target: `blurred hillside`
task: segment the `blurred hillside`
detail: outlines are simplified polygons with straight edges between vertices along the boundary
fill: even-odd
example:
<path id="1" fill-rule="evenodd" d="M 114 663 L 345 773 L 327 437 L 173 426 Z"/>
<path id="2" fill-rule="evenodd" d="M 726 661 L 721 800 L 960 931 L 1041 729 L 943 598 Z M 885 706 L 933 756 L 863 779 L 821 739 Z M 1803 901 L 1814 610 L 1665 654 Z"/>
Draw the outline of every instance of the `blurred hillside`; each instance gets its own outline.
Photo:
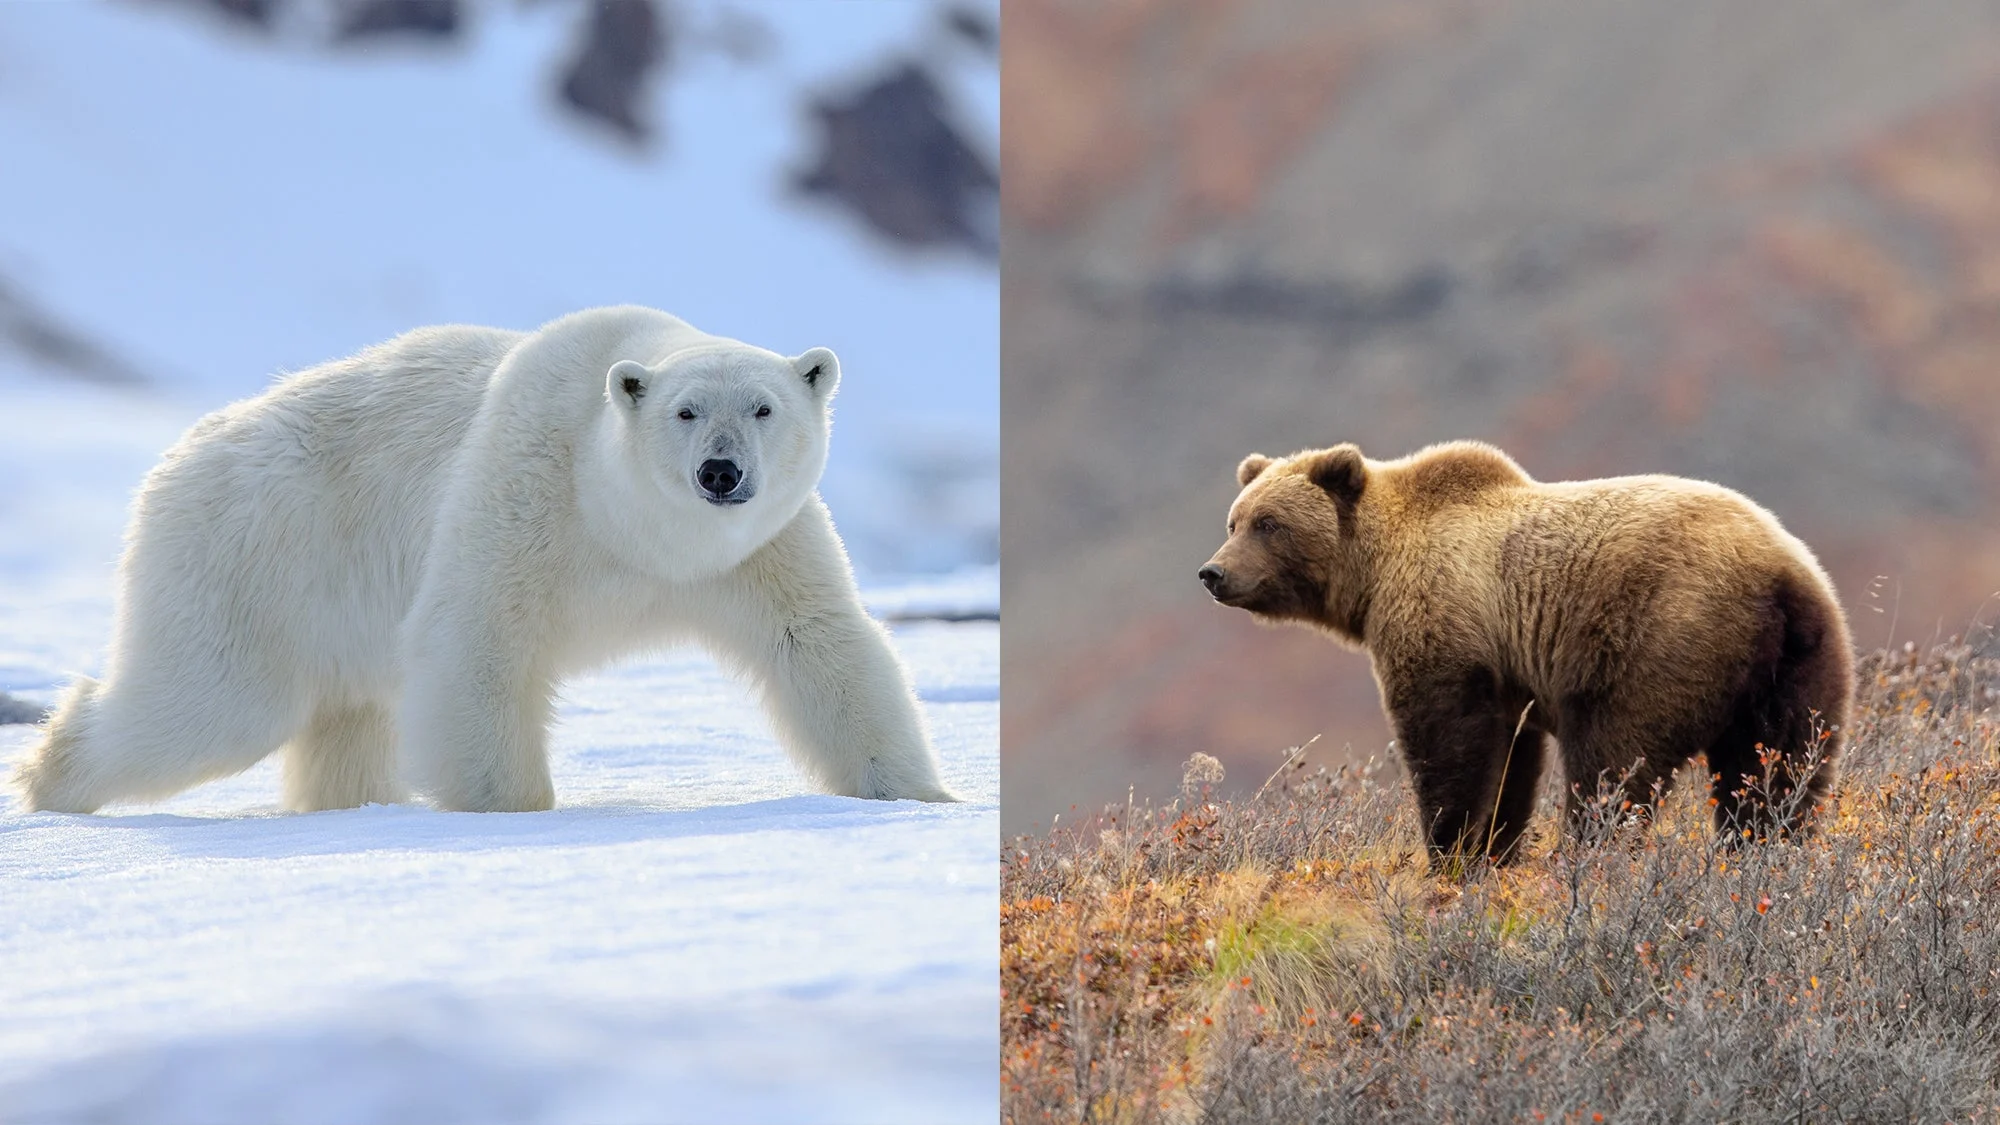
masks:
<path id="1" fill-rule="evenodd" d="M 422 324 L 457 322 L 529 328 L 581 307 L 628 302 L 667 308 L 705 329 L 787 351 L 833 346 L 847 371 L 824 491 L 859 566 L 876 577 L 991 565 L 997 559 L 997 0 L 894 0 L 838 7 L 759 0 L 108 0 L 0 7 L 0 393 L 39 393 L 89 382 L 197 414 L 260 390 L 275 374 L 332 359 Z M 0 476 L 0 513 L 43 503 L 65 483 L 34 473 Z"/>
<path id="2" fill-rule="evenodd" d="M 1253 787 L 1289 747 L 1320 733 L 1315 756 L 1380 753 L 1387 739 L 1365 660 L 1302 630 L 1266 630 L 1208 602 L 1193 573 L 1218 543 L 1239 457 L 1353 440 L 1384 458 L 1453 436 L 1496 441 L 1542 479 L 1663 471 L 1713 479 L 1750 493 L 1812 544 L 1835 578 L 1864 644 L 1963 632 L 2000 586 L 2000 4 L 1669 0 L 1582 7 L 1545 0 L 1165 0 L 1110 6 L 1067 0 L 1009 0 L 1003 27 L 1003 457 L 1006 627 L 1005 830 L 1023 831 L 1072 805 L 1169 790 L 1190 751 L 1212 752 Z"/>

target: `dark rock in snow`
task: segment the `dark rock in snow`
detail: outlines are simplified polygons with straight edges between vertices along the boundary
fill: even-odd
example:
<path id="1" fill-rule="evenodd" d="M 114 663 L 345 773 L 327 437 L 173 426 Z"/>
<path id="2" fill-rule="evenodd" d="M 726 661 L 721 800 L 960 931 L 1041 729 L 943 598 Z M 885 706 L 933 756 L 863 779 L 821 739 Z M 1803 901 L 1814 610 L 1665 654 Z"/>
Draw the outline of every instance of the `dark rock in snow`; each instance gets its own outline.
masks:
<path id="1" fill-rule="evenodd" d="M 462 14 L 458 0 L 354 0 L 341 9 L 336 39 L 344 42 L 390 37 L 451 39 L 462 27 Z"/>
<path id="2" fill-rule="evenodd" d="M 908 246 L 959 245 L 988 258 L 997 255 L 998 174 L 991 161 L 970 145 L 947 115 L 945 94 L 926 68 L 907 61 L 884 77 L 850 94 L 819 98 L 813 108 L 822 141 L 817 163 L 794 179 L 799 192 L 833 198 L 856 213 L 876 231 Z"/>
<path id="3" fill-rule="evenodd" d="M 641 144 L 652 137 L 654 129 L 644 110 L 652 72 L 666 61 L 671 40 L 669 25 L 650 0 L 598 0 L 593 5 L 581 45 L 565 69 L 559 93 L 564 102 L 578 112 L 612 126 L 629 141 Z"/>
<path id="4" fill-rule="evenodd" d="M 271 29 L 279 0 L 206 0 L 207 6 L 237 24 L 267 31 Z"/>
<path id="5" fill-rule="evenodd" d="M 969 44 L 989 56 L 997 55 L 999 44 L 999 31 L 996 19 L 988 13 L 969 5 L 957 5 L 947 10 L 943 17 L 946 29 L 959 39 Z"/>
<path id="6" fill-rule="evenodd" d="M 4 692 L 0 692 L 0 725 L 17 724 L 35 724 L 41 721 L 45 712 L 41 706 L 12 696 Z"/>
<path id="7" fill-rule="evenodd" d="M 0 278 L 0 349 L 15 351 L 40 368 L 59 372 L 93 383 L 110 386 L 138 386 L 148 381 L 142 372 L 89 339 L 57 322 L 54 317 Z"/>

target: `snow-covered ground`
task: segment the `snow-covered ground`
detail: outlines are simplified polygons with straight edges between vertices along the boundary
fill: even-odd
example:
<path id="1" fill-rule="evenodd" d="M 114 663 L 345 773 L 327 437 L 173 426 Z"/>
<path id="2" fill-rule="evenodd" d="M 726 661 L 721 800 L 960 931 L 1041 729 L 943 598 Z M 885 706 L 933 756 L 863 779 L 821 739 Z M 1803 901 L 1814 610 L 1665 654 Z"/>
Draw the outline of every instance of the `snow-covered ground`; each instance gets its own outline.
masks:
<path id="1" fill-rule="evenodd" d="M 459 321 L 527 327 L 587 305 L 631 301 L 676 311 L 702 327 L 792 352 L 821 343 L 841 352 L 844 372 L 826 497 L 916 678 L 958 806 L 865 802 L 812 795 L 780 752 L 750 694 L 696 651 L 667 652 L 568 685 L 553 745 L 557 811 L 474 816 L 405 805 L 299 816 L 279 813 L 273 763 L 158 804 L 81 817 L 20 813 L 0 795 L 0 1122 L 991 1121 L 997 1106 L 997 278 L 987 264 L 882 247 L 848 218 L 783 196 L 781 171 L 808 156 L 796 95 L 867 77 L 869 64 L 921 41 L 935 5 L 748 3 L 775 28 L 777 55 L 756 67 L 691 53 L 659 93 L 665 152 L 634 157 L 557 119 L 546 86 L 578 5 L 482 3 L 472 40 L 442 56 L 398 49 L 355 58 L 221 31 L 176 5 L 0 3 L 0 280 L 147 375 L 141 390 L 96 389 L 0 348 L 0 690 L 47 704 L 68 673 L 100 668 L 124 506 L 144 472 L 196 416 L 294 369 L 425 323 Z M 956 73 L 966 112 L 997 118 L 997 81 L 974 65 Z M 21 759 L 33 730 L 0 725 L 0 776 Z M 727 5 L 686 0 L 699 19 Z"/>
<path id="2" fill-rule="evenodd" d="M 903 620 L 895 637 L 916 678 L 958 806 L 871 802 L 811 795 L 782 755 L 749 693 L 696 651 L 668 653 L 570 684 L 553 744 L 559 808 L 547 814 L 447 814 L 412 805 L 295 816 L 279 813 L 274 762 L 154 806 L 114 808 L 104 816 L 20 815 L 0 796 L 0 1122 L 990 1121 L 996 1103 L 998 624 L 996 575 L 989 569 L 870 590 L 885 617 L 937 614 L 971 621 Z M 110 624 L 110 574 L 129 487 L 187 419 L 160 404 L 103 391 L 24 392 L 0 392 L 0 477 L 24 483 L 0 517 L 0 687 L 45 704 L 69 669 L 93 670 Z M 0 726 L 0 771 L 28 748 L 32 727 Z"/>

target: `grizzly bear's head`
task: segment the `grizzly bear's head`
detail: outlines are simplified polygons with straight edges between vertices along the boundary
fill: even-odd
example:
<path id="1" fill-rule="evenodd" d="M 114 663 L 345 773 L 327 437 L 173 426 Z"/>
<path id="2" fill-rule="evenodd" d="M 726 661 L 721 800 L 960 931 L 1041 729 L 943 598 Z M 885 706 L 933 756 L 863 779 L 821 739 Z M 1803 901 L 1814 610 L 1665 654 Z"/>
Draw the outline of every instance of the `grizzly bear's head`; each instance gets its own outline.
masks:
<path id="1" fill-rule="evenodd" d="M 1237 477 L 1242 490 L 1228 512 L 1227 541 L 1197 573 L 1215 600 L 1268 620 L 1298 620 L 1323 626 L 1353 641 L 1361 639 L 1357 614 L 1365 580 L 1357 517 L 1369 480 L 1369 466 L 1357 446 L 1347 444 L 1277 459 L 1254 453 L 1239 463 Z"/>

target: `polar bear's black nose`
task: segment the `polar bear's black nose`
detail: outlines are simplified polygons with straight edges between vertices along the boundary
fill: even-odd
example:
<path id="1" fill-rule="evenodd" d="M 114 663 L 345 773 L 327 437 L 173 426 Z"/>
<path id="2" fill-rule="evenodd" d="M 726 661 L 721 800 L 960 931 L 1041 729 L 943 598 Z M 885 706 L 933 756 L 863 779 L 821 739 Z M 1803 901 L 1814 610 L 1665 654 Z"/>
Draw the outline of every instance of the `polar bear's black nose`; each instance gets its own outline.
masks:
<path id="1" fill-rule="evenodd" d="M 1224 579 L 1224 571 L 1214 563 L 1209 563 L 1200 568 L 1198 572 L 1198 577 L 1211 594 L 1215 593 L 1221 585 Z"/>
<path id="2" fill-rule="evenodd" d="M 703 462 L 698 469 L 697 482 L 703 490 L 716 497 L 728 496 L 736 490 L 743 476 L 735 462 L 723 459 L 710 459 Z"/>

